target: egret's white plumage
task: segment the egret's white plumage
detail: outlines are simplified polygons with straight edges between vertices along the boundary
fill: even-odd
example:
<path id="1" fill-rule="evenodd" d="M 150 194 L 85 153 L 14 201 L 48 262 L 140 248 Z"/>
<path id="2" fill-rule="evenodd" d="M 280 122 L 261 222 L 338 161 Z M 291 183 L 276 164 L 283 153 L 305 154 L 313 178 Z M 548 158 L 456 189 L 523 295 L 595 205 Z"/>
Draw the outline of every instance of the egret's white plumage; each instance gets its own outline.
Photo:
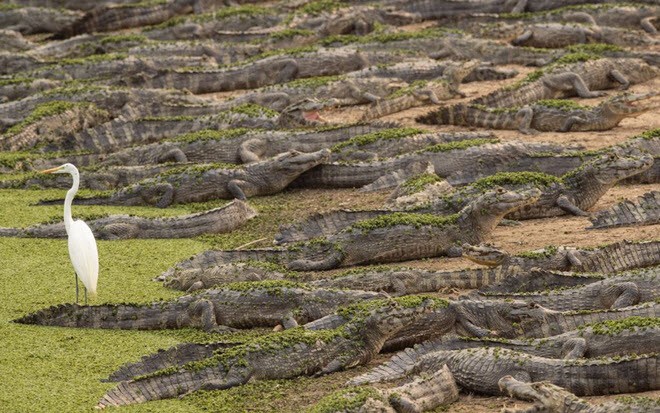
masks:
<path id="1" fill-rule="evenodd" d="M 75 271 L 78 277 L 82 282 L 89 293 L 95 296 L 97 287 L 99 266 L 98 259 L 98 252 L 94 236 L 90 228 L 84 221 L 78 220 L 74 220 L 71 225 L 68 235 L 68 246 L 70 258 Z"/>
<path id="2" fill-rule="evenodd" d="M 72 219 L 71 206 L 73 199 L 79 188 L 79 173 L 77 169 L 74 165 L 67 163 L 59 167 L 41 171 L 44 173 L 68 173 L 72 175 L 73 181 L 72 187 L 67 193 L 64 204 L 64 219 L 65 227 L 68 237 L 68 243 L 69 255 L 77 277 L 81 280 L 85 287 L 86 291 L 93 295 L 96 295 L 99 268 L 97 247 L 94 236 L 90 228 L 84 221 Z"/>

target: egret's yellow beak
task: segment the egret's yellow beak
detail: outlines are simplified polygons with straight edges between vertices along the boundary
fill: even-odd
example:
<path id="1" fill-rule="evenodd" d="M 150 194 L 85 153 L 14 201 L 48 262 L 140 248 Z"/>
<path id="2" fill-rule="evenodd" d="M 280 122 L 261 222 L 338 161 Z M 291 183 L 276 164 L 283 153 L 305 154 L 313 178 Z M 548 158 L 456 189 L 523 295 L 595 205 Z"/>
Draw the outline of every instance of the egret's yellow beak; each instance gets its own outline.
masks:
<path id="1" fill-rule="evenodd" d="M 49 169 L 40 171 L 38 172 L 48 174 L 57 172 L 61 167 L 56 167 Z"/>

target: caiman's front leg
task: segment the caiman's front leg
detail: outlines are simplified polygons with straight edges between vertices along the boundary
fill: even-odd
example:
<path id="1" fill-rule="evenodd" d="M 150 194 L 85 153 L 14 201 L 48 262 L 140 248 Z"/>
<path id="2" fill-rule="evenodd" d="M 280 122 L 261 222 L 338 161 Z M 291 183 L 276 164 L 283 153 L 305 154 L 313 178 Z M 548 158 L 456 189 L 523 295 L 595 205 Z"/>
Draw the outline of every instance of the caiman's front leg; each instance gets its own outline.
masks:
<path id="1" fill-rule="evenodd" d="M 252 185 L 248 182 L 243 180 L 235 179 L 227 183 L 227 188 L 230 193 L 237 199 L 245 201 L 247 198 L 245 191 L 248 186 Z"/>
<path id="2" fill-rule="evenodd" d="M 562 358 L 567 359 L 573 359 L 582 358 L 586 354 L 587 348 L 587 343 L 585 339 L 581 337 L 577 337 L 569 339 L 563 346 L 561 351 Z"/>
<path id="3" fill-rule="evenodd" d="M 544 85 L 549 88 L 559 91 L 569 91 L 574 90 L 580 97 L 589 98 L 604 96 L 607 93 L 600 91 L 590 91 L 588 87 L 580 75 L 572 72 L 567 72 L 559 74 L 546 77 L 542 80 Z"/>
<path id="4" fill-rule="evenodd" d="M 263 154 L 266 146 L 266 142 L 262 139 L 258 139 L 250 139 L 240 144 L 238 152 L 239 157 L 243 163 L 251 163 L 260 161 Z M 258 147 L 259 152 L 255 151 Z"/>
<path id="5" fill-rule="evenodd" d="M 381 98 L 369 92 L 364 90 L 359 87 L 351 80 L 347 80 L 346 83 L 348 90 L 349 88 L 350 96 L 358 102 L 361 103 L 366 101 L 370 103 L 378 102 Z M 339 99 L 340 103 L 343 99 Z"/>
<path id="6" fill-rule="evenodd" d="M 618 82 L 621 83 L 620 90 L 626 90 L 630 87 L 630 82 L 628 78 L 618 70 L 615 69 L 611 71 L 610 72 L 609 76 Z"/>
<path id="7" fill-rule="evenodd" d="M 641 298 L 638 285 L 633 282 L 623 282 L 607 287 L 603 294 L 604 297 L 617 297 L 614 301 L 610 308 L 615 309 L 622 308 L 635 305 L 639 303 Z"/>
<path id="8" fill-rule="evenodd" d="M 590 404 L 562 388 L 548 382 L 541 382 L 529 383 L 510 376 L 504 376 L 498 381 L 498 385 L 501 392 L 506 393 L 510 396 L 523 400 L 531 401 L 536 404 L 531 407 L 518 408 L 516 407 L 502 409 L 501 413 L 559 413 L 572 412 L 593 411 Z"/>
<path id="9" fill-rule="evenodd" d="M 565 120 L 563 124 L 558 131 L 563 132 L 567 132 L 571 131 L 572 127 L 577 124 L 583 124 L 587 123 L 587 119 L 584 118 L 579 116 L 571 116 Z"/>
<path id="10" fill-rule="evenodd" d="M 224 332 L 233 331 L 235 330 L 225 326 L 220 326 L 217 322 L 214 305 L 209 299 L 201 299 L 192 303 L 189 308 L 189 314 L 192 319 L 199 316 L 202 329 L 207 332 Z"/>
<path id="11" fill-rule="evenodd" d="M 582 267 L 582 262 L 580 259 L 579 253 L 575 251 L 569 250 L 571 251 L 567 251 L 566 255 L 566 259 L 567 259 L 571 267 L 575 267 L 579 268 Z"/>
<path id="12" fill-rule="evenodd" d="M 523 13 L 525 10 L 527 6 L 528 2 L 528 0 L 518 0 L 515 5 L 511 10 L 510 13 Z"/>
<path id="13" fill-rule="evenodd" d="M 522 44 L 527 41 L 531 38 L 533 34 L 533 30 L 526 30 L 525 32 L 511 41 L 511 44 L 515 45 L 519 45 Z"/>
<path id="14" fill-rule="evenodd" d="M 315 261 L 308 259 L 303 259 L 295 260 L 287 264 L 287 269 L 295 271 L 310 271 L 327 270 L 331 269 L 336 268 L 340 265 L 343 259 L 343 254 L 338 251 L 334 251 L 328 256 L 324 259 Z"/>
<path id="15" fill-rule="evenodd" d="M 164 208 L 172 204 L 173 200 L 174 192 L 174 187 L 169 183 L 160 183 L 153 186 L 147 187 L 142 188 L 141 196 L 144 202 L 151 205 L 154 205 L 159 208 Z"/>
<path id="16" fill-rule="evenodd" d="M 114 240 L 121 239 L 128 239 L 135 238 L 137 235 L 139 230 L 138 226 L 134 224 L 122 223 L 112 223 L 105 226 L 99 230 L 99 238 L 104 239 Z"/>
<path id="17" fill-rule="evenodd" d="M 658 32 L 653 23 L 656 19 L 657 21 L 657 16 L 650 16 L 645 18 L 640 21 L 640 26 L 647 32 L 651 34 L 657 34 Z"/>
<path id="18" fill-rule="evenodd" d="M 291 80 L 295 79 L 297 77 L 299 69 L 297 61 L 294 59 L 288 59 L 281 62 L 278 66 L 281 66 L 281 68 L 277 70 L 276 83 L 284 83 Z"/>
<path id="19" fill-rule="evenodd" d="M 188 162 L 188 158 L 182 150 L 178 148 L 173 148 L 168 151 L 160 155 L 157 160 L 158 163 L 163 163 L 172 162 L 181 163 Z"/>
<path id="20" fill-rule="evenodd" d="M 571 200 L 565 195 L 562 195 L 557 198 L 556 203 L 557 206 L 566 212 L 578 216 L 589 216 L 589 214 L 581 209 Z"/>
<path id="21" fill-rule="evenodd" d="M 533 108 L 528 106 L 520 109 L 516 114 L 516 118 L 521 117 L 519 128 L 518 126 L 519 131 L 525 134 L 538 134 L 539 132 L 531 127 L 532 122 L 534 115 Z"/>

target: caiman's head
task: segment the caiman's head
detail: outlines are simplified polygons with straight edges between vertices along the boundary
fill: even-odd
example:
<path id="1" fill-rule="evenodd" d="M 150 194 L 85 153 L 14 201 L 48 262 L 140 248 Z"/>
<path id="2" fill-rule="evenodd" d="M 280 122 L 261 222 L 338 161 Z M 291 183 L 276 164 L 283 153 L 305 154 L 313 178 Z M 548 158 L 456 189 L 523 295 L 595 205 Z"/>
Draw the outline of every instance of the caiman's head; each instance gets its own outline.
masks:
<path id="1" fill-rule="evenodd" d="M 532 318 L 537 318 L 537 306 L 521 300 L 460 300 L 452 303 L 455 307 L 459 308 L 459 314 L 474 325 L 483 330 L 482 334 L 492 335 L 500 337 L 514 337 L 520 334 L 516 330 L 517 325 Z"/>
<path id="2" fill-rule="evenodd" d="M 490 267 L 496 267 L 502 264 L 509 256 L 509 254 L 488 244 L 482 244 L 475 246 L 465 243 L 467 244 L 463 244 L 463 256 L 468 259 L 478 264 Z"/>
<path id="3" fill-rule="evenodd" d="M 294 173 L 299 174 L 312 168 L 330 159 L 331 151 L 326 148 L 319 151 L 309 153 L 305 153 L 294 150 L 291 150 L 280 154 L 267 161 L 271 163 L 272 170 L 274 174 L 279 173 Z"/>
<path id="4" fill-rule="evenodd" d="M 652 166 L 654 161 L 653 156 L 649 154 L 645 154 L 637 156 L 630 156 L 620 155 L 615 152 L 610 152 L 586 163 L 581 167 L 577 169 L 575 175 L 592 176 L 602 185 L 613 185 L 617 182 L 640 173 L 648 169 Z"/>
<path id="5" fill-rule="evenodd" d="M 365 336 L 370 336 L 370 333 L 374 333 L 373 338 L 379 340 L 383 343 L 391 336 L 423 315 L 431 312 L 439 306 L 446 305 L 444 300 L 414 296 L 389 300 L 384 300 L 383 304 L 377 308 L 370 311 L 366 316 L 363 323 L 358 321 L 356 327 L 360 328 Z"/>
<path id="6" fill-rule="evenodd" d="M 649 92 L 651 93 L 635 94 L 629 94 L 629 93 L 618 95 L 602 103 L 603 108 L 612 114 L 619 117 L 636 117 L 650 110 L 656 109 L 660 104 L 659 100 L 651 99 L 659 95 L 655 92 Z"/>
<path id="7" fill-rule="evenodd" d="M 475 243 L 482 242 L 484 237 L 488 235 L 502 219 L 505 215 L 517 209 L 535 202 L 540 198 L 541 191 L 535 188 L 516 191 L 508 191 L 499 186 L 486 192 L 472 202 L 461 211 L 460 215 L 470 223 L 470 227 L 464 228 L 472 233 L 466 235 L 465 242 L 471 242 Z M 472 239 L 466 237 L 472 234 Z"/>
<path id="8" fill-rule="evenodd" d="M 318 99 L 306 98 L 288 106 L 281 111 L 278 123 L 283 127 L 294 127 L 316 125 L 322 124 L 328 122 L 320 115 L 320 110 L 332 105 L 330 101 L 325 102 Z"/>

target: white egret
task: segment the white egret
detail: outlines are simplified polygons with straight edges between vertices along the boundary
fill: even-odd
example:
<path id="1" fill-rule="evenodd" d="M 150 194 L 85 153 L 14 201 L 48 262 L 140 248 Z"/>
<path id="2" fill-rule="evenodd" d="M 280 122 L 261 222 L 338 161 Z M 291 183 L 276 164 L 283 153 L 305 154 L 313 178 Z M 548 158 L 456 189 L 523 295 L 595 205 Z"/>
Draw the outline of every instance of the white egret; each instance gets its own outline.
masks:
<path id="1" fill-rule="evenodd" d="M 79 297 L 78 277 L 85 286 L 85 305 L 87 302 L 87 294 L 88 290 L 92 296 L 96 294 L 99 267 L 97 245 L 93 234 L 90 228 L 83 220 L 72 220 L 71 207 L 72 201 L 78 190 L 80 181 L 78 169 L 72 164 L 67 163 L 58 167 L 42 171 L 42 173 L 67 173 L 72 175 L 73 181 L 71 189 L 67 192 L 64 204 L 64 223 L 68 238 L 68 246 L 70 259 L 75 270 L 76 290 L 76 304 Z"/>

